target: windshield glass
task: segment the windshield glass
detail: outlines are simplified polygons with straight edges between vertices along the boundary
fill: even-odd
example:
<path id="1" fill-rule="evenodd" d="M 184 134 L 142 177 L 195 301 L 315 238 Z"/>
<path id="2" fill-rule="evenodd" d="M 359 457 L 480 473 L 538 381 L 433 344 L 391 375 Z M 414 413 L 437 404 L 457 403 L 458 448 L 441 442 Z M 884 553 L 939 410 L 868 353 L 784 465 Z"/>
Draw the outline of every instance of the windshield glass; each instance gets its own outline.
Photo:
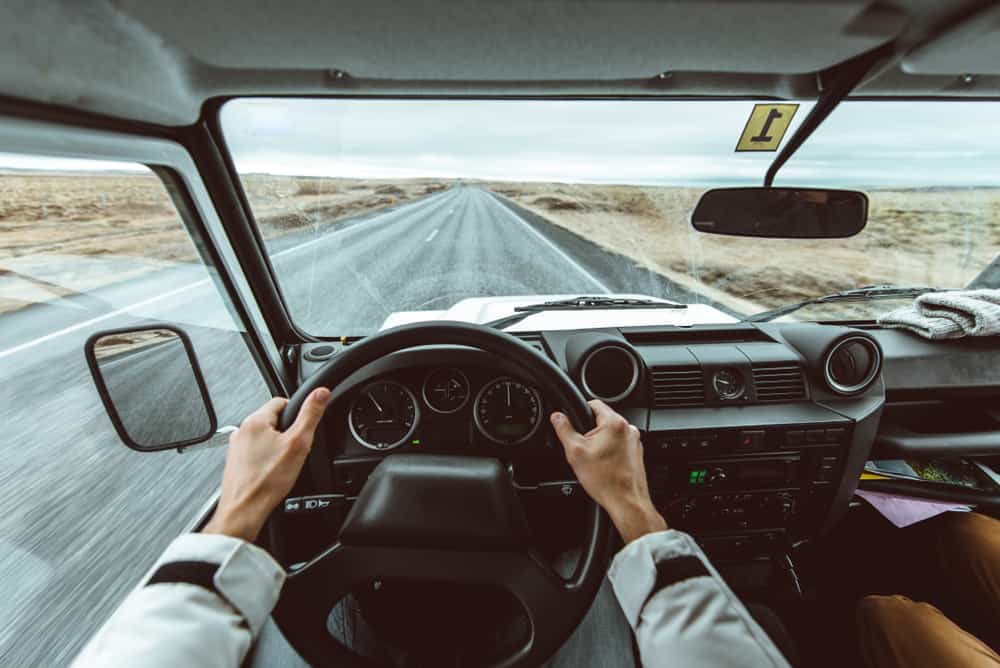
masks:
<path id="1" fill-rule="evenodd" d="M 266 99 L 231 100 L 221 111 L 224 134 L 292 316 L 306 332 L 330 336 L 368 334 L 407 315 L 484 320 L 482 300 L 451 308 L 464 299 L 506 296 L 562 296 L 628 293 L 712 306 L 721 322 L 802 299 L 870 284 L 914 284 L 950 288 L 984 284 L 1000 272 L 987 270 L 1000 251 L 1000 133 L 995 132 L 998 102 L 844 102 L 780 172 L 775 184 L 863 189 L 871 200 L 868 226 L 850 239 L 791 240 L 729 237 L 699 233 L 690 227 L 690 213 L 702 192 L 716 186 L 759 185 L 775 153 L 734 151 L 755 103 L 751 101 L 649 101 Z M 799 319 L 872 319 L 903 302 L 883 301 L 818 304 L 785 317 Z M 783 138 L 787 141 L 812 106 L 801 102 Z"/>

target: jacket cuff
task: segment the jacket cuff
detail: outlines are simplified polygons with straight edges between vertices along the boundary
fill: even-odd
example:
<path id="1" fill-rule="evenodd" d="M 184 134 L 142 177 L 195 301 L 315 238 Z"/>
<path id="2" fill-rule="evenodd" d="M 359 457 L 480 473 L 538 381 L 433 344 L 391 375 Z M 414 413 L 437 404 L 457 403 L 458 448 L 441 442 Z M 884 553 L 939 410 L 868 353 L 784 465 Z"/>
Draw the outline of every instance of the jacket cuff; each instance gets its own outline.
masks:
<path id="1" fill-rule="evenodd" d="M 650 596 L 667 586 L 691 577 L 711 577 L 715 572 L 708 562 L 700 548 L 690 535 L 676 530 L 667 530 L 646 535 L 629 543 L 615 557 L 610 567 L 608 576 L 612 584 L 614 591 L 629 624 L 635 631 L 642 610 Z M 670 568 L 671 563 L 678 568 Z"/>
<path id="2" fill-rule="evenodd" d="M 202 585 L 196 569 L 194 579 L 175 575 L 192 564 L 199 564 L 208 569 L 205 573 L 206 582 L 245 619 L 254 637 L 258 635 L 276 603 L 286 576 L 284 569 L 265 551 L 240 539 L 216 534 L 188 533 L 177 537 L 168 547 L 155 566 L 147 586 L 157 586 L 163 584 L 181 584 Z"/>

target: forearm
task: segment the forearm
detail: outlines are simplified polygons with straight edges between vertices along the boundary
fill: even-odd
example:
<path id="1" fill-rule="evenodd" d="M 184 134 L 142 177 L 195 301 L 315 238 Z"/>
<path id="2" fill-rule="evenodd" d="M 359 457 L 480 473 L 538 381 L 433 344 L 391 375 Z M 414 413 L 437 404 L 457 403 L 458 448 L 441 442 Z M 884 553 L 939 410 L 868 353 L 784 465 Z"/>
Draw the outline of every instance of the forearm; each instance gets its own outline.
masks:
<path id="1" fill-rule="evenodd" d="M 284 570 L 265 552 L 243 541 L 225 536 L 186 533 L 172 543 L 154 568 L 150 579 L 128 597 L 77 658 L 73 666 L 83 667 L 139 665 L 151 666 L 239 666 L 274 605 L 284 580 Z"/>
<path id="2" fill-rule="evenodd" d="M 788 666 L 783 656 L 720 577 L 691 537 L 681 532 L 672 530 L 649 534 L 628 544 L 615 558 L 609 573 L 616 596 L 635 634 L 643 666 Z"/>

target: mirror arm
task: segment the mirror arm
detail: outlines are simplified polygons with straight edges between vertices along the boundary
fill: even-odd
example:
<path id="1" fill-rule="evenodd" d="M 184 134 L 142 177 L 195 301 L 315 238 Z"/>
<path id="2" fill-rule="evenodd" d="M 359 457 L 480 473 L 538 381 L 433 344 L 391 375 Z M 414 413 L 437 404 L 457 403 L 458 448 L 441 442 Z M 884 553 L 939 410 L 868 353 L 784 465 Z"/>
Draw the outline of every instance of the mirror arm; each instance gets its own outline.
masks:
<path id="1" fill-rule="evenodd" d="M 228 445 L 228 434 L 237 431 L 238 427 L 230 425 L 226 425 L 219 428 L 211 438 L 203 442 L 191 445 L 178 447 L 176 449 L 177 453 L 180 454 L 197 450 L 204 450 Z M 227 435 L 227 438 L 223 439 L 219 438 L 220 435 Z"/>
<path id="2" fill-rule="evenodd" d="M 817 75 L 820 86 L 824 84 L 824 73 L 829 76 L 829 85 L 824 88 L 810 112 L 784 146 L 767 170 L 764 181 L 764 187 L 771 187 L 777 172 L 830 114 L 862 81 L 869 74 L 875 71 L 877 66 L 884 65 L 893 54 L 895 45 L 892 41 L 877 48 L 855 57 L 838 66 Z"/>

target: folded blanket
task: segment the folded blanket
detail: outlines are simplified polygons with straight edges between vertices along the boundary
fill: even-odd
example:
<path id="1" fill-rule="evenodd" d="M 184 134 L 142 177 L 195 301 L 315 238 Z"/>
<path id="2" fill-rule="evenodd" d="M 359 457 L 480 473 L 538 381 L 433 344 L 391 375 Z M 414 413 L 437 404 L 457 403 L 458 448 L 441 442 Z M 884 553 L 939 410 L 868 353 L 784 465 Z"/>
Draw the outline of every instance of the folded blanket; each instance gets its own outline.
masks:
<path id="1" fill-rule="evenodd" d="M 897 309 L 879 318 L 878 323 L 886 327 L 906 329 L 928 339 L 942 339 L 969 336 L 983 336 L 1000 335 L 1000 288 L 929 293 L 917 297 L 911 305 Z"/>

